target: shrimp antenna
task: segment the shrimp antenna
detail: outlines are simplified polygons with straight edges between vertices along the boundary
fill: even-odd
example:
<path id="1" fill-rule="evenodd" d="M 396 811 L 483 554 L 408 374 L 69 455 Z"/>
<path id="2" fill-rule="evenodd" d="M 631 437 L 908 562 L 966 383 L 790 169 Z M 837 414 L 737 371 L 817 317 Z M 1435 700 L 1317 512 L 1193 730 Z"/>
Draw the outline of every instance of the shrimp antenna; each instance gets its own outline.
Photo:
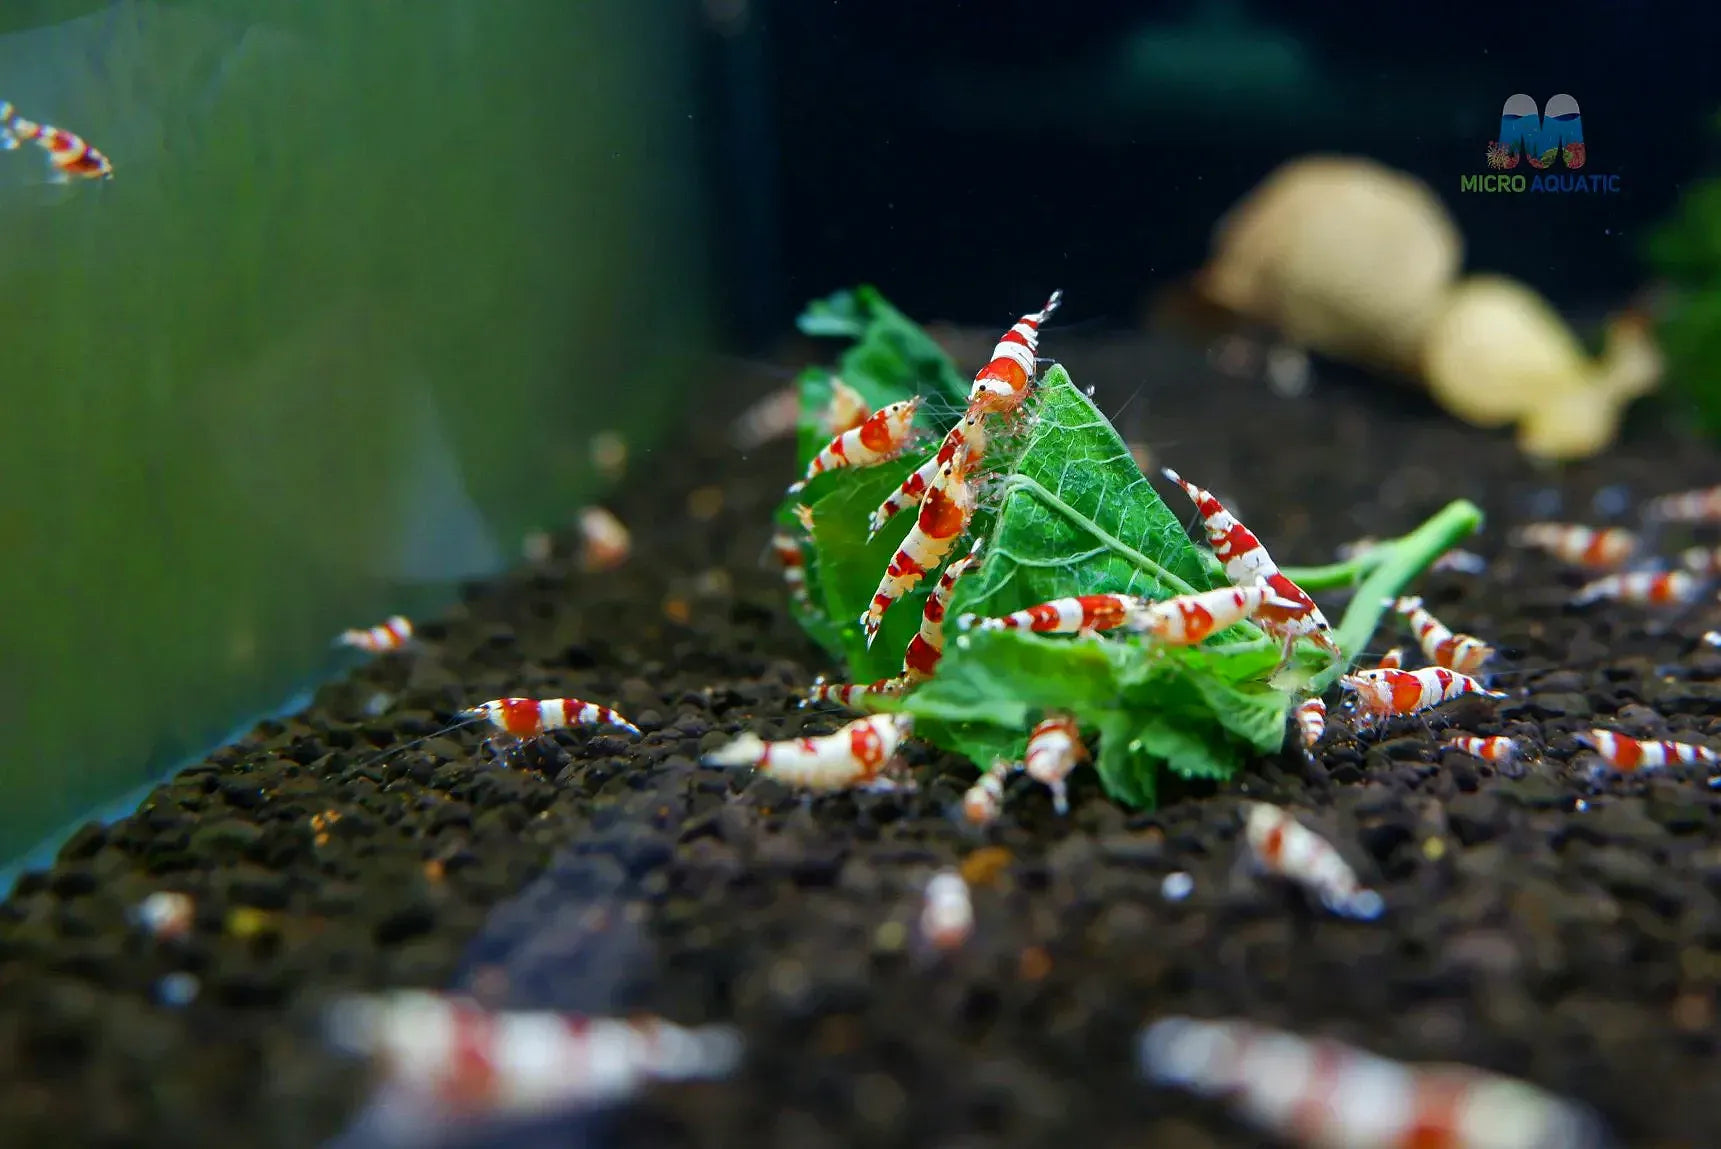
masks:
<path id="1" fill-rule="evenodd" d="M 403 752 L 430 740 L 447 734 L 464 727 L 472 725 L 484 719 L 482 711 L 473 710 L 458 712 L 466 716 L 445 727 L 398 745 L 389 747 L 357 764 L 361 767 L 373 765 L 395 754 Z"/>

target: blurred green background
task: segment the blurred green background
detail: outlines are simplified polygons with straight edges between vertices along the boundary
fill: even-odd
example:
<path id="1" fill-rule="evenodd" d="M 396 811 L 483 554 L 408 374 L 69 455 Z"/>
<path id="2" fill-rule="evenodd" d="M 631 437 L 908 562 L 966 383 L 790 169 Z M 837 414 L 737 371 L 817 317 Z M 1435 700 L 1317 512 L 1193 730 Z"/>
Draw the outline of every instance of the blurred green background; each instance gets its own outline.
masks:
<path id="1" fill-rule="evenodd" d="M 328 644 L 338 630 L 446 603 L 453 579 L 481 576 L 513 561 L 525 530 L 563 523 L 595 486 L 587 449 L 594 433 L 618 428 L 639 444 L 691 366 L 705 331 L 688 96 L 690 29 L 651 6 L 620 0 L 196 0 L 108 4 L 10 0 L 0 18 L 0 94 L 23 114 L 80 132 L 114 161 L 113 181 L 57 188 L 36 148 L 0 154 L 0 347 L 3 591 L 0 625 L 0 861 L 61 825 L 147 781 L 338 663 Z"/>

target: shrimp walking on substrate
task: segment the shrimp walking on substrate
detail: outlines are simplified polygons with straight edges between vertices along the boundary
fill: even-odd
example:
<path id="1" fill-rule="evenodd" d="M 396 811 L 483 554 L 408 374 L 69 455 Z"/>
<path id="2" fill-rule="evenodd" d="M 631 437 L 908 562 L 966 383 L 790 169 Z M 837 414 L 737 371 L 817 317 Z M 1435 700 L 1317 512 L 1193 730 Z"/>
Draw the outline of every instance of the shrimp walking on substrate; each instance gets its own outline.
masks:
<path id="1" fill-rule="evenodd" d="M 1604 1149 L 1613 1143 L 1594 1112 L 1523 1082 L 1457 1064 L 1404 1064 L 1326 1039 L 1309 1040 L 1239 1020 L 1214 1021 L 1175 1016 L 1162 1018 L 1143 1030 L 1139 1045 L 1140 1070 L 1150 1082 L 1229 1102 L 1252 1126 L 1289 1144 L 1324 1149 Z"/>
<path id="2" fill-rule="evenodd" d="M 704 756 L 702 762 L 711 766 L 749 766 L 785 784 L 813 791 L 833 791 L 852 788 L 886 790 L 903 789 L 901 784 L 882 775 L 902 744 L 912 733 L 913 720 L 911 715 L 886 713 L 856 719 L 830 735 L 766 742 L 753 732 L 744 733 L 729 744 Z"/>

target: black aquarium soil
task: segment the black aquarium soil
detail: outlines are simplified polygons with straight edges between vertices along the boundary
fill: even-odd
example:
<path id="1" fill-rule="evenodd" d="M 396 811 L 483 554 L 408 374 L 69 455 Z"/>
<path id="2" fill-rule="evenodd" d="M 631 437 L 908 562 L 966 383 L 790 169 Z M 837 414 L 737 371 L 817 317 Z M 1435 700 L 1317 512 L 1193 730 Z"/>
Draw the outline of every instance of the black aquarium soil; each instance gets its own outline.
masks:
<path id="1" fill-rule="evenodd" d="M 1261 1142 L 1218 1110 L 1144 1087 L 1134 1075 L 1132 1041 L 1142 1022 L 1166 1013 L 1231 1016 L 1343 1038 L 1396 1058 L 1468 1061 L 1591 1101 L 1628 1145 L 1721 1145 L 1716 993 L 1721 973 L 1721 799 L 1700 774 L 1592 787 L 1571 734 L 1595 720 L 1636 734 L 1703 739 L 1721 732 L 1721 659 L 1695 640 L 1721 613 L 1564 605 L 1579 576 L 1501 545 L 1507 525 L 1539 517 L 1602 522 L 1654 493 L 1717 481 L 1716 455 L 1669 428 L 1636 425 L 1619 453 L 1556 475 L 1535 472 L 1504 441 L 1449 424 L 1413 394 L 1324 379 L 1299 400 L 1208 374 L 1138 340 L 1096 342 L 1069 335 L 1047 344 L 1156 457 L 1230 500 L 1285 564 L 1323 563 L 1348 538 L 1399 532 L 1460 495 L 1487 509 L 1487 575 L 1431 575 L 1420 590 L 1444 621 L 1499 643 L 1506 704 L 1448 708 L 1459 727 L 1522 737 L 1539 752 L 1522 777 L 1502 777 L 1409 723 L 1361 746 L 1336 718 L 1317 766 L 1288 751 L 1218 790 L 1173 787 L 1158 812 L 1131 812 L 1105 800 L 1090 770 L 1075 775 L 1070 816 L 1055 817 L 1043 789 L 1015 790 L 1001 826 L 977 836 L 949 816 L 974 769 L 923 747 L 910 752 L 917 793 L 801 799 L 772 781 L 695 765 L 699 755 L 748 725 L 779 735 L 834 730 L 842 716 L 795 708 L 796 692 L 829 666 L 788 620 L 780 576 L 762 562 L 768 517 L 791 465 L 785 444 L 738 459 L 711 428 L 641 460 L 613 506 L 634 531 L 635 556 L 621 573 L 583 574 L 565 542 L 550 561 L 469 593 L 412 654 L 383 658 L 321 691 L 307 713 L 263 728 L 159 788 L 133 818 L 78 833 L 49 872 L 28 874 L 0 909 L 0 1129 L 7 1146 L 303 1146 L 331 1138 L 357 1113 L 365 1078 L 322 1047 L 314 1020 L 329 993 L 396 986 L 462 987 L 497 1005 L 662 1013 L 682 1023 L 734 1022 L 750 1047 L 743 1071 L 727 1084 L 665 1087 L 595 1123 L 522 1133 L 515 1144 L 775 1146 L 922 1145 L 1244 1146 Z M 1332 837 L 1389 906 L 1374 924 L 1340 922 L 1235 873 L 1240 795 L 1292 805 Z M 577 731 L 546 740 L 514 768 L 483 763 L 467 729 L 376 764 L 373 747 L 436 730 L 456 708 L 509 693 L 613 701 L 646 735 Z M 967 865 L 979 923 L 965 952 L 932 962 L 913 943 L 923 881 L 943 864 Z M 151 940 L 127 924 L 126 908 L 163 888 L 196 896 L 195 931 L 179 943 Z M 1167 902 L 1161 880 L 1176 870 L 1195 878 L 1187 900 Z M 163 978 L 194 976 L 196 996 L 171 1004 Z"/>

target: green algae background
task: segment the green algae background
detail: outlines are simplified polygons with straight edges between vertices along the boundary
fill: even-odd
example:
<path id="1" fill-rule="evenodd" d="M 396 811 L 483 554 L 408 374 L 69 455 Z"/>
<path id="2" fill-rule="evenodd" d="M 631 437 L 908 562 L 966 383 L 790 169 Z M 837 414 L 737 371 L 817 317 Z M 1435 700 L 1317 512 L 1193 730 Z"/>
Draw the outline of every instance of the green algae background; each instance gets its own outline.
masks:
<path id="1" fill-rule="evenodd" d="M 0 100 L 84 135 L 115 163 L 108 184 L 53 187 L 34 148 L 0 154 L 0 478 L 0 786 L 0 860 L 153 777 L 342 662 L 328 644 L 339 629 L 446 606 L 454 583 L 515 561 L 524 531 L 563 523 L 597 488 L 586 450 L 596 431 L 622 429 L 640 450 L 694 365 L 704 329 L 690 94 L 691 28 L 665 10 L 620 0 L 311 0 L 90 4 L 11 2 L 0 29 Z"/>

